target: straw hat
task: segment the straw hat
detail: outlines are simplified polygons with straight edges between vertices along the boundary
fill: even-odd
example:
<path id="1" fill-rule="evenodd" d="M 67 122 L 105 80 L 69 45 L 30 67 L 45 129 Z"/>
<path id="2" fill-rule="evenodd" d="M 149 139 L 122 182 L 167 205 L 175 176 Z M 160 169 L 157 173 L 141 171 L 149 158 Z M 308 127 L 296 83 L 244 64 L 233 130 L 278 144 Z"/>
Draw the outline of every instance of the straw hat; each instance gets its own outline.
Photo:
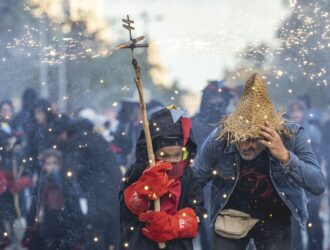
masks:
<path id="1" fill-rule="evenodd" d="M 282 135 L 289 135 L 289 131 L 286 127 L 283 117 L 284 112 L 276 112 L 268 93 L 268 92 L 261 75 L 257 73 L 255 73 L 247 80 L 243 94 L 234 112 L 228 115 L 222 119 L 221 124 L 222 129 L 219 136 L 220 139 L 225 139 L 232 143 L 240 141 L 245 141 L 249 139 L 256 139 L 260 138 L 260 129 L 267 120 L 275 130 Z"/>

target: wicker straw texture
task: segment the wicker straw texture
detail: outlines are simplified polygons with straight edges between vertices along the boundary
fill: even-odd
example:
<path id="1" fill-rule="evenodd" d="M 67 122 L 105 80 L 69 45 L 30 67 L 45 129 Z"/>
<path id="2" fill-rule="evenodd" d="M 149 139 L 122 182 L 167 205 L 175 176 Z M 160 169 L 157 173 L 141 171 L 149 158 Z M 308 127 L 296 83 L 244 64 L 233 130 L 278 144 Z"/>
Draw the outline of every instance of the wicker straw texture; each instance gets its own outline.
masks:
<path id="1" fill-rule="evenodd" d="M 225 139 L 232 143 L 240 141 L 245 141 L 251 139 L 256 139 L 260 138 L 260 129 L 267 120 L 275 130 L 281 134 L 289 134 L 283 118 L 283 113 L 276 112 L 268 93 L 268 92 L 261 75 L 257 73 L 255 73 L 247 80 L 243 94 L 234 112 L 228 115 L 222 119 L 221 124 L 222 128 L 219 137 L 221 139 Z"/>

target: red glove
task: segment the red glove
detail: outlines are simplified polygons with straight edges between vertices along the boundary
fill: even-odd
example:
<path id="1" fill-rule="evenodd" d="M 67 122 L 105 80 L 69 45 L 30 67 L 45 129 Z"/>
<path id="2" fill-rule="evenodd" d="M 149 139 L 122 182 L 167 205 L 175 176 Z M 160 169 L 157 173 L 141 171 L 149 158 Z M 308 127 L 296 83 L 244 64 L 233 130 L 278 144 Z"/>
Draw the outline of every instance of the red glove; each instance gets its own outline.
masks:
<path id="1" fill-rule="evenodd" d="M 155 200 L 168 192 L 168 187 L 170 183 L 166 171 L 170 170 L 172 167 L 171 163 L 167 162 L 159 162 L 145 170 L 139 179 L 136 183 L 136 186 L 138 194 L 144 196 L 148 199 L 151 200 Z"/>
<path id="2" fill-rule="evenodd" d="M 18 193 L 20 192 L 30 185 L 30 181 L 28 177 L 24 176 L 17 180 L 16 180 L 11 172 L 6 172 L 5 175 L 8 185 L 9 189 L 14 193 Z"/>
<path id="3" fill-rule="evenodd" d="M 197 236 L 198 232 L 198 223 L 196 214 L 192 208 L 185 208 L 178 211 L 176 215 L 169 215 L 162 211 L 158 212 L 150 211 L 139 215 L 139 220 L 142 222 L 146 222 L 146 226 L 142 230 L 143 235 L 148 238 L 158 243 L 180 238 L 193 238 Z"/>
<path id="4" fill-rule="evenodd" d="M 129 210 L 133 213 L 137 215 L 144 212 L 148 211 L 149 204 L 148 200 L 155 200 L 163 195 L 168 192 L 168 186 L 171 182 L 169 181 L 167 176 L 166 171 L 172 168 L 171 164 L 167 162 L 158 162 L 153 166 L 145 170 L 138 180 L 127 188 L 124 192 L 124 197 L 125 203 Z"/>
<path id="5" fill-rule="evenodd" d="M 124 191 L 124 200 L 127 207 L 133 214 L 138 215 L 147 211 L 148 211 L 149 203 L 149 201 L 144 197 L 138 194 L 136 190 L 136 183 L 134 183 L 126 189 Z"/>
<path id="6" fill-rule="evenodd" d="M 7 184 L 8 186 L 7 181 L 5 175 L 1 170 L 0 173 L 0 194 L 4 193 L 7 189 Z"/>

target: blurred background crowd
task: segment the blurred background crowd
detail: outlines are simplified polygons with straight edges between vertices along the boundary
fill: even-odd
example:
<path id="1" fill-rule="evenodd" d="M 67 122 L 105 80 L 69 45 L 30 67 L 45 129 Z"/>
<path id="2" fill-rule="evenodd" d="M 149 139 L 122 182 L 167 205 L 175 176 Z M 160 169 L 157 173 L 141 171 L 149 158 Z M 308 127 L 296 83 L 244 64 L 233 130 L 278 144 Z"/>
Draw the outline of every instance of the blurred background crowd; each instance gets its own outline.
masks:
<path id="1" fill-rule="evenodd" d="M 144 0 L 140 2 L 129 0 L 2 0 L 0 4 L 0 70 L 1 74 L 0 91 L 0 249 L 116 249 L 116 241 L 119 228 L 118 189 L 127 168 L 134 160 L 135 143 L 142 128 L 138 96 L 135 90 L 130 51 L 116 50 L 116 46 L 129 38 L 120 21 L 129 13 L 136 22 L 136 35 L 146 35 L 150 48 L 137 50 L 137 58 L 141 66 L 146 98 L 148 115 L 165 106 L 173 104 L 186 109 L 192 118 L 196 142 L 200 147 L 207 136 L 217 125 L 222 116 L 233 111 L 243 89 L 244 82 L 252 72 L 257 71 L 263 75 L 273 100 L 279 110 L 285 109 L 287 119 L 301 123 L 307 131 L 313 148 L 326 175 L 330 177 L 330 93 L 328 85 L 330 68 L 330 3 L 325 0 L 298 0 L 244 1 L 240 0 L 218 1 L 171 0 L 166 4 L 158 0 Z M 311 201 L 309 208 L 311 217 L 305 232 L 293 227 L 296 249 L 329 249 L 329 195 L 327 191 L 320 199 Z M 196 248 L 201 249 L 203 240 L 196 240 Z"/>

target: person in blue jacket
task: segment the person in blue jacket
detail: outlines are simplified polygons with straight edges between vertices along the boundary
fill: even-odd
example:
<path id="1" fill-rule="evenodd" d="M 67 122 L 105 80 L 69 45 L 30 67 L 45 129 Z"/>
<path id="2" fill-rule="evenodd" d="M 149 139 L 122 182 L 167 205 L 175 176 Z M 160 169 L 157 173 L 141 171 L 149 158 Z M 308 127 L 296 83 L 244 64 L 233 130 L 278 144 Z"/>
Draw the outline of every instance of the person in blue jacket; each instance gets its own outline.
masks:
<path id="1" fill-rule="evenodd" d="M 307 205 L 308 201 L 307 195 L 321 195 L 325 189 L 325 178 L 321 171 L 319 164 L 303 127 L 294 123 L 287 123 L 283 118 L 281 113 L 276 113 L 262 78 L 258 73 L 254 73 L 247 81 L 243 95 L 234 112 L 222 119 L 221 125 L 210 134 L 198 154 L 195 162 L 194 171 L 201 185 L 205 186 L 207 182 L 212 182 L 210 208 L 210 216 L 213 233 L 213 249 L 222 250 L 228 250 L 245 249 L 251 239 L 253 239 L 257 249 L 291 249 L 291 216 L 295 218 L 301 227 L 305 227 L 308 217 Z"/>

